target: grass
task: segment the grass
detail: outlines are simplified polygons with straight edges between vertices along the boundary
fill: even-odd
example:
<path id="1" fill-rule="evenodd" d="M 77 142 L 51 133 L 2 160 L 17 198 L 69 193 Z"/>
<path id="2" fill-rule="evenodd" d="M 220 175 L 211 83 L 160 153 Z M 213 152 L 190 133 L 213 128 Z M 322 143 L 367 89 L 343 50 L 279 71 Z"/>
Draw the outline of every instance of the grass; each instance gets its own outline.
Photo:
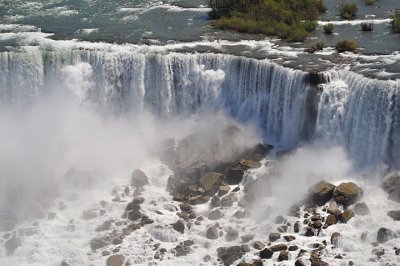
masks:
<path id="1" fill-rule="evenodd" d="M 320 14 L 325 11 L 325 8 L 323 0 L 226 0 L 210 0 L 210 6 L 212 10 L 209 14 L 209 18 L 213 19 L 212 24 L 215 28 L 222 29 L 228 29 L 240 32 L 259 34 L 273 35 L 291 42 L 296 42 L 305 40 L 309 33 L 315 30 L 317 25 L 316 21 Z"/>
<path id="2" fill-rule="evenodd" d="M 340 14 L 343 19 L 350 20 L 354 19 L 356 17 L 358 10 L 358 8 L 356 4 L 354 3 L 345 3 L 341 9 L 341 10 Z"/>

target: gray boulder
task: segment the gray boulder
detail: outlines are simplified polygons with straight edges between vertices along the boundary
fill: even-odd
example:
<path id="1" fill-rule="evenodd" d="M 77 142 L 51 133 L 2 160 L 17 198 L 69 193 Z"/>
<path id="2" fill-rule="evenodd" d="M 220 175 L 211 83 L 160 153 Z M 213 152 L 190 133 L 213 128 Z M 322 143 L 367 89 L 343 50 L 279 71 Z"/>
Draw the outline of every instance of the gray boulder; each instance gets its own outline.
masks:
<path id="1" fill-rule="evenodd" d="M 136 187 L 142 187 L 148 184 L 149 184 L 148 179 L 148 178 L 144 172 L 138 169 L 135 169 L 132 174 L 131 180 L 131 184 Z"/>

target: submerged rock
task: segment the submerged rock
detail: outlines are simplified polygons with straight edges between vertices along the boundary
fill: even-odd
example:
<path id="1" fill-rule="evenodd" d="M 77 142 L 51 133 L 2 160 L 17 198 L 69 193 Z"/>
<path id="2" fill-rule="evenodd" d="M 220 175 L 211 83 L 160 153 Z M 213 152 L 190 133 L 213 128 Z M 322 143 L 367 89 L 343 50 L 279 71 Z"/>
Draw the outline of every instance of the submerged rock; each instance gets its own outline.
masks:
<path id="1" fill-rule="evenodd" d="M 359 202 L 361 203 L 357 203 L 354 207 L 354 213 L 357 215 L 363 216 L 371 214 L 370 213 L 370 211 L 368 207 L 365 202 Z"/>
<path id="2" fill-rule="evenodd" d="M 388 241 L 394 238 L 395 236 L 394 232 L 391 230 L 383 227 L 379 229 L 377 233 L 377 240 L 379 243 L 383 243 Z"/>
<path id="3" fill-rule="evenodd" d="M 382 188 L 389 194 L 389 199 L 393 200 L 394 201 L 400 202 L 400 173 L 397 173 L 390 176 L 386 177 L 382 184 Z"/>
<path id="4" fill-rule="evenodd" d="M 206 234 L 206 238 L 211 239 L 217 239 L 219 236 L 218 226 L 216 225 L 212 225 L 214 226 L 211 226 L 207 229 Z"/>
<path id="5" fill-rule="evenodd" d="M 354 212 L 351 210 L 346 210 L 340 215 L 339 219 L 341 223 L 347 223 L 351 218 L 355 216 Z"/>
<path id="6" fill-rule="evenodd" d="M 345 182 L 337 186 L 333 193 L 335 201 L 346 206 L 352 205 L 362 197 L 363 193 L 362 189 L 352 182 Z"/>
<path id="7" fill-rule="evenodd" d="M 217 220 L 223 217 L 223 213 L 219 210 L 218 209 L 216 210 L 211 211 L 208 215 L 208 219 L 213 220 Z"/>
<path id="8" fill-rule="evenodd" d="M 334 232 L 331 236 L 331 239 L 330 240 L 332 245 L 336 248 L 336 247 L 340 247 L 342 245 L 343 239 L 342 235 L 338 232 Z"/>
<path id="9" fill-rule="evenodd" d="M 322 205 L 329 201 L 332 198 L 335 187 L 333 184 L 328 183 L 324 181 L 320 181 L 309 189 L 309 196 L 312 201 L 316 204 L 318 205 Z"/>
<path id="10" fill-rule="evenodd" d="M 269 259 L 273 256 L 274 252 L 274 250 L 273 252 L 270 248 L 266 248 L 262 250 L 262 252 L 261 250 L 259 254 L 260 258 L 265 259 Z"/>
<path id="11" fill-rule="evenodd" d="M 185 226 L 183 221 L 182 220 L 178 220 L 177 222 L 172 225 L 173 229 L 181 233 L 182 234 L 183 234 L 185 230 Z"/>

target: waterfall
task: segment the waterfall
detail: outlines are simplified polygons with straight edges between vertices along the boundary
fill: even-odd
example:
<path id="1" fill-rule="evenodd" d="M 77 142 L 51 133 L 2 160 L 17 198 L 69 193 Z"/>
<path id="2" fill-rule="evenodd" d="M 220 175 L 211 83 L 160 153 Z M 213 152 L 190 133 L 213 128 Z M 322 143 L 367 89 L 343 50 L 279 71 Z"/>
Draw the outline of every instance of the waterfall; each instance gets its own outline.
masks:
<path id="1" fill-rule="evenodd" d="M 253 123 L 259 126 L 267 141 L 284 149 L 293 148 L 303 142 L 314 140 L 336 145 L 345 145 L 351 157 L 362 165 L 367 165 L 385 162 L 400 169 L 400 118 L 399 81 L 385 81 L 370 79 L 346 70 L 331 70 L 318 75 L 282 67 L 268 60 L 258 60 L 224 54 L 190 54 L 170 52 L 119 51 L 89 50 L 63 50 L 43 51 L 38 48 L 32 48 L 25 52 L 0 52 L 0 105 L 24 105 L 60 87 L 68 78 L 66 66 L 85 65 L 84 69 L 90 68 L 84 79 L 90 79 L 83 88 L 71 82 L 71 87 L 82 99 L 117 112 L 135 111 L 145 108 L 162 117 L 189 116 L 205 110 L 222 110 L 240 121 Z"/>

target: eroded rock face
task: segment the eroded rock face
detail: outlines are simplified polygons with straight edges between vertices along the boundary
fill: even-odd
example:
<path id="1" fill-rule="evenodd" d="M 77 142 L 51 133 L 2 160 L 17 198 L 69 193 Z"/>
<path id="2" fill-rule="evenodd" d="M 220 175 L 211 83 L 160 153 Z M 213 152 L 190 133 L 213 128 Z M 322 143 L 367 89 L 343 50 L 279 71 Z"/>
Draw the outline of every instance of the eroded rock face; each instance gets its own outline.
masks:
<path id="1" fill-rule="evenodd" d="M 312 201 L 316 204 L 318 205 L 322 205 L 329 201 L 332 198 L 335 187 L 333 184 L 328 183 L 324 181 L 320 181 L 309 189 L 309 196 Z"/>
<path id="2" fill-rule="evenodd" d="M 393 200 L 394 201 L 400 202 L 400 173 L 397 173 L 390 176 L 386 177 L 382 184 L 382 188 L 389 194 L 389 199 Z"/>
<path id="3" fill-rule="evenodd" d="M 131 184 L 136 187 L 142 187 L 148 184 L 148 178 L 144 172 L 139 169 L 135 169 L 132 174 L 131 180 Z"/>
<path id="4" fill-rule="evenodd" d="M 337 186 L 333 193 L 333 194 L 335 201 L 346 206 L 352 205 L 356 202 L 362 197 L 363 193 L 362 189 L 352 182 L 345 182 Z"/>

